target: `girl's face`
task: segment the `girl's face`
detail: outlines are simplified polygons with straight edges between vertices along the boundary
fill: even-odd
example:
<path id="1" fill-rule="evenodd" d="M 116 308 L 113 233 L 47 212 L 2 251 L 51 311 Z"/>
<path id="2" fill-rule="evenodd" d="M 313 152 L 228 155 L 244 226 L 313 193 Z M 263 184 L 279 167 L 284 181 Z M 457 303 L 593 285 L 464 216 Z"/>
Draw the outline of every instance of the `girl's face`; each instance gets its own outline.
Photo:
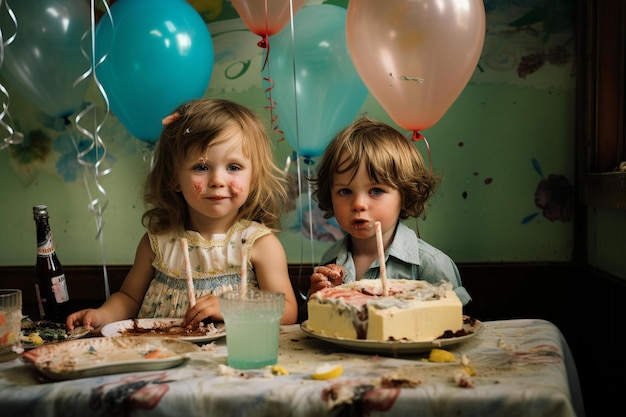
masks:
<path id="1" fill-rule="evenodd" d="M 208 219 L 213 227 L 212 233 L 223 233 L 230 227 L 237 217 L 239 209 L 246 201 L 249 195 L 252 173 L 251 159 L 245 157 L 243 152 L 241 132 L 235 129 L 228 129 L 222 134 L 206 149 L 198 153 L 192 152 L 178 171 L 179 192 L 181 191 L 189 207 L 191 226 L 195 229 L 201 229 Z"/>
<path id="2" fill-rule="evenodd" d="M 383 232 L 395 229 L 402 206 L 402 199 L 400 191 L 387 185 L 373 183 L 367 173 L 363 163 L 361 163 L 355 176 L 351 179 L 353 172 L 339 174 L 335 173 L 333 177 L 332 194 L 332 201 L 335 217 L 342 229 L 356 239 L 368 239 L 375 235 L 375 222 L 380 221 Z"/>

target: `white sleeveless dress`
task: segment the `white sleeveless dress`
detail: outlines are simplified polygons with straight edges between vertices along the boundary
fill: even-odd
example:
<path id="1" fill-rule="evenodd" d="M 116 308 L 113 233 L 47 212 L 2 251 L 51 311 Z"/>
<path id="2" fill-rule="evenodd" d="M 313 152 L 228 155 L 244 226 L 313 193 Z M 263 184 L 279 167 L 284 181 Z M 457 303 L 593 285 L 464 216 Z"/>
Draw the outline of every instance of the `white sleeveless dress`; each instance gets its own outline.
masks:
<path id="1" fill-rule="evenodd" d="M 249 261 L 250 249 L 257 239 L 273 232 L 269 228 L 257 222 L 249 221 L 237 221 L 226 234 L 214 235 L 208 241 L 195 231 L 186 230 L 157 235 L 149 234 L 150 244 L 156 256 L 152 264 L 155 269 L 155 275 L 144 297 L 138 318 L 184 317 L 189 305 L 189 301 L 181 238 L 187 238 L 196 299 L 207 294 L 218 295 L 226 291 L 239 289 L 243 245 L 246 246 L 248 273 L 248 286 L 258 287 L 258 282 Z"/>

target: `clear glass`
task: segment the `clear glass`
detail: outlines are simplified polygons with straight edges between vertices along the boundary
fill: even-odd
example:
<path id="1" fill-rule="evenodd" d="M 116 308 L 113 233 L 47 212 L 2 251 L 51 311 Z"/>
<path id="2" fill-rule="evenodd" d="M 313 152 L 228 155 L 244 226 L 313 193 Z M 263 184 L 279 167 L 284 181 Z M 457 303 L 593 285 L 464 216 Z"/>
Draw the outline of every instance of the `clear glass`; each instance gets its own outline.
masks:
<path id="1" fill-rule="evenodd" d="M 7 361 L 15 358 L 20 350 L 21 346 L 20 338 L 21 332 L 22 308 L 22 292 L 18 289 L 0 289 L 0 361 Z"/>
<path id="2" fill-rule="evenodd" d="M 249 289 L 244 297 L 240 292 L 228 292 L 220 295 L 220 309 L 225 321 L 228 358 L 228 365 L 237 369 L 254 369 L 276 364 L 278 357 L 278 343 L 280 328 L 280 322 L 285 306 L 284 293 L 254 289 Z"/>

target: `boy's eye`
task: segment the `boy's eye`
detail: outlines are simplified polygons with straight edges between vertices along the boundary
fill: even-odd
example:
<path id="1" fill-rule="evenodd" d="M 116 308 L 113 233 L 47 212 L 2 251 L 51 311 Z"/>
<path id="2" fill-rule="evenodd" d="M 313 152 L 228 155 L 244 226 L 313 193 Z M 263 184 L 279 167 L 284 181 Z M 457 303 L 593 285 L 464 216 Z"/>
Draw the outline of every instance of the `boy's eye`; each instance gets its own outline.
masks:
<path id="1" fill-rule="evenodd" d="M 350 190 L 346 188 L 343 188 L 338 190 L 338 194 L 341 196 L 346 196 L 351 194 L 351 192 Z"/>
<path id="2" fill-rule="evenodd" d="M 371 194 L 376 196 L 381 195 L 384 193 L 384 192 L 385 191 L 380 188 L 374 188 L 371 190 Z"/>

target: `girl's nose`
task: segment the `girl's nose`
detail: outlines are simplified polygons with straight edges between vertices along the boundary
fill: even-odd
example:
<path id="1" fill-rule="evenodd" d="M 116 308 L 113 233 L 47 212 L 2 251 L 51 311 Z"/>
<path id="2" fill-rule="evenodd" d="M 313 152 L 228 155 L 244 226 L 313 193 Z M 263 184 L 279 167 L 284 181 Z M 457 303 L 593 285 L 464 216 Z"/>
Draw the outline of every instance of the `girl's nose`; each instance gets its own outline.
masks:
<path id="1" fill-rule="evenodd" d="M 224 180 L 218 171 L 213 171 L 209 178 L 208 177 L 209 187 L 214 188 L 220 188 L 225 186 Z"/>

